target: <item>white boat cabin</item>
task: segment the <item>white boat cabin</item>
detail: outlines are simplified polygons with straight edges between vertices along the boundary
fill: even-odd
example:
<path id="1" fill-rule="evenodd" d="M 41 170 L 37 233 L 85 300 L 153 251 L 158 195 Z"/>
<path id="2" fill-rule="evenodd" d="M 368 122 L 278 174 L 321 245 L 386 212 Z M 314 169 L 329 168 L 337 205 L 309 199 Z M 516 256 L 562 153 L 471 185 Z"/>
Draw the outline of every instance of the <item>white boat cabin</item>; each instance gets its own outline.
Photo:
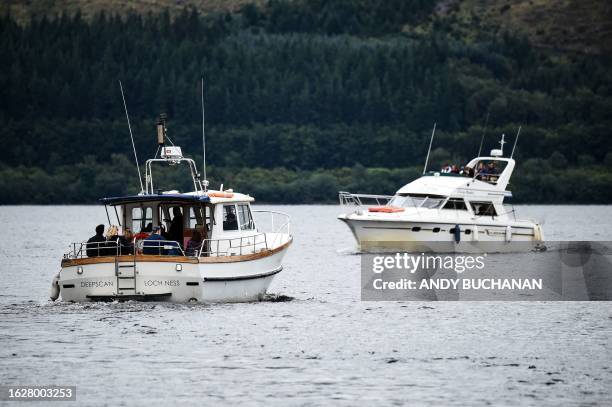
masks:
<path id="1" fill-rule="evenodd" d="M 204 256 L 248 254 L 253 252 L 244 246 L 248 244 L 253 250 L 253 240 L 258 233 L 249 204 L 255 199 L 247 195 L 232 192 L 208 191 L 203 193 L 140 195 L 101 199 L 104 204 L 113 208 L 115 216 L 114 222 L 109 218 L 109 223 L 118 223 L 120 235 L 140 239 L 146 238 L 152 231 L 155 226 L 161 227 L 161 234 L 167 242 L 176 241 L 183 251 L 197 231 L 203 243 L 200 255 Z M 178 229 L 180 236 L 176 235 Z"/>

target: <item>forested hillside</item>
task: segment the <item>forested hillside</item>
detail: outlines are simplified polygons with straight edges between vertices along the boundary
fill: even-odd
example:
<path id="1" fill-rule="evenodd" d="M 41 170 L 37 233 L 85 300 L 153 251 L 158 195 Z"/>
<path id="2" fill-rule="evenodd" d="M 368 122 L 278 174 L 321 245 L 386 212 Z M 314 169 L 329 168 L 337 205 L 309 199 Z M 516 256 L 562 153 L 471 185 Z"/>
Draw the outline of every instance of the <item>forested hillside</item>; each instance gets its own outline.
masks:
<path id="1" fill-rule="evenodd" d="M 2 154 L 0 161 L 0 203 L 94 203 L 99 196 L 138 192 L 138 185 L 118 82 L 123 84 L 141 161 L 155 153 L 154 121 L 161 111 L 169 115 L 169 136 L 196 160 L 201 160 L 200 76 L 205 76 L 209 177 L 212 182 L 254 194 L 261 201 L 296 203 L 334 201 L 338 190 L 388 194 L 420 174 L 434 121 L 437 125 L 431 169 L 445 162 L 464 163 L 476 154 L 487 117 L 485 148 L 494 148 L 503 132 L 511 142 L 519 125 L 523 126 L 516 155 L 518 164 L 512 187 L 518 202 L 612 203 L 612 60 L 605 54 L 562 53 L 533 47 L 527 38 L 506 29 L 494 30 L 471 19 L 469 28 L 436 9 L 436 2 L 423 0 L 324 1 L 295 0 L 243 5 L 231 12 L 196 12 L 114 15 L 99 13 L 85 20 L 79 13 L 57 18 L 36 17 L 24 25 L 8 13 L 0 18 L 0 107 Z M 161 186 L 169 186 L 174 177 L 166 174 Z"/>

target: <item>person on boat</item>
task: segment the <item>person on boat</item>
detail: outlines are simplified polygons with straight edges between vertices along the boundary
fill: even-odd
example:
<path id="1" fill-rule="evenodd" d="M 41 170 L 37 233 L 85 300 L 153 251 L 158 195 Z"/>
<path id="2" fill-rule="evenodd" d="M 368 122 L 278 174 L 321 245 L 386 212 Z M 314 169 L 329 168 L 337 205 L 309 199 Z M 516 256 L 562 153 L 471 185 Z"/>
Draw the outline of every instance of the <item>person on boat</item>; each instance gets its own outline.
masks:
<path id="1" fill-rule="evenodd" d="M 474 169 L 466 165 L 462 172 L 463 175 L 467 177 L 473 177 L 474 175 Z"/>
<path id="2" fill-rule="evenodd" d="M 95 229 L 96 234 L 87 241 L 86 248 L 86 253 L 88 257 L 96 257 L 100 255 L 100 246 L 105 244 L 106 240 L 104 236 L 104 225 L 100 223 Z"/>
<path id="3" fill-rule="evenodd" d="M 498 171 L 496 167 L 494 162 L 490 162 L 488 165 L 487 172 L 488 170 L 488 174 L 495 175 L 499 174 L 498 173 Z"/>
<path id="4" fill-rule="evenodd" d="M 132 239 L 139 240 L 145 239 L 149 236 L 152 231 L 152 226 L 153 228 L 152 222 L 149 222 L 144 229 L 143 229 L 137 234 L 132 237 Z"/>
<path id="5" fill-rule="evenodd" d="M 477 179 L 486 181 L 488 173 L 488 172 L 487 168 L 483 162 L 480 162 L 478 165 L 477 178 L 476 176 Z"/>
<path id="6" fill-rule="evenodd" d="M 125 255 L 130 255 L 134 253 L 134 249 L 133 240 L 134 236 L 130 228 L 126 227 L 124 231 L 124 236 L 119 236 L 120 250 L 120 254 Z"/>
<path id="7" fill-rule="evenodd" d="M 223 222 L 223 229 L 226 230 L 238 230 L 238 226 L 236 214 L 233 205 L 229 206 L 225 206 L 225 218 Z"/>
<path id="8" fill-rule="evenodd" d="M 163 255 L 163 245 L 160 241 L 164 241 L 164 237 L 161 234 L 161 230 L 160 226 L 152 226 L 152 232 L 149 236 L 144 239 L 143 246 L 143 254 L 148 255 Z"/>
<path id="9" fill-rule="evenodd" d="M 106 236 L 106 242 L 100 250 L 100 256 L 113 256 L 119 253 L 117 248 L 119 244 L 119 235 L 117 226 L 111 225 L 106 233 L 105 238 Z"/>
<path id="10" fill-rule="evenodd" d="M 451 167 L 450 173 L 457 174 L 461 173 L 460 172 L 459 167 L 455 164 L 454 163 Z"/>
<path id="11" fill-rule="evenodd" d="M 199 252 L 202 245 L 202 238 L 200 232 L 196 230 L 193 234 L 187 245 L 185 252 L 186 256 L 197 256 Z"/>
<path id="12" fill-rule="evenodd" d="M 151 234 L 144 240 L 143 245 L 143 254 L 148 255 L 165 255 L 176 256 L 180 254 L 180 248 L 177 243 L 173 242 L 168 242 L 161 233 L 163 229 L 159 226 L 154 226 Z M 173 246 L 174 245 L 175 247 L 168 249 L 163 246 Z"/>
<path id="13" fill-rule="evenodd" d="M 451 166 L 447 163 L 445 163 L 442 168 L 441 171 L 441 173 L 450 173 L 451 171 Z"/>
<path id="14" fill-rule="evenodd" d="M 169 230 L 167 234 L 168 240 L 172 240 L 178 242 L 182 247 L 183 241 L 183 216 L 179 207 L 173 207 L 173 214 L 174 216 L 171 222 Z"/>
<path id="15" fill-rule="evenodd" d="M 123 236 L 119 234 L 117 226 L 113 226 L 114 229 L 111 229 L 108 234 L 109 235 L 107 243 L 107 247 L 112 248 L 113 252 L 108 255 L 116 255 L 116 247 L 119 246 L 119 255 L 133 254 L 133 245 L 132 243 L 133 235 L 130 228 L 126 228 Z"/>

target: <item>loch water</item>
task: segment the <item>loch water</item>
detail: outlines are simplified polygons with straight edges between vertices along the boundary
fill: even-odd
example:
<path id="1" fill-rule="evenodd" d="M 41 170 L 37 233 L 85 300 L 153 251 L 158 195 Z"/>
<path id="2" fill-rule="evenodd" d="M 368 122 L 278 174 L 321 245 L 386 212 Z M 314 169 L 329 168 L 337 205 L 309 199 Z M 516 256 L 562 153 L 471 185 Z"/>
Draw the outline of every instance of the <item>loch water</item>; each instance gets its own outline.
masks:
<path id="1" fill-rule="evenodd" d="M 339 206 L 282 206 L 256 205 L 261 209 L 275 209 L 292 215 L 294 242 L 285 259 L 284 270 L 276 276 L 266 301 L 243 304 L 88 303 L 83 305 L 48 301 L 51 280 L 69 243 L 89 238 L 95 225 L 107 221 L 103 206 L 0 206 L 0 267 L 2 278 L 0 293 L 0 385 L 60 385 L 77 387 L 77 400 L 64 405 L 198 405 L 242 404 L 247 405 L 468 405 L 612 405 L 612 302 L 362 302 L 360 296 L 360 256 L 355 253 L 353 238 L 346 226 L 336 219 Z M 542 220 L 547 240 L 611 240 L 612 206 L 516 206 L 518 216 Z"/>

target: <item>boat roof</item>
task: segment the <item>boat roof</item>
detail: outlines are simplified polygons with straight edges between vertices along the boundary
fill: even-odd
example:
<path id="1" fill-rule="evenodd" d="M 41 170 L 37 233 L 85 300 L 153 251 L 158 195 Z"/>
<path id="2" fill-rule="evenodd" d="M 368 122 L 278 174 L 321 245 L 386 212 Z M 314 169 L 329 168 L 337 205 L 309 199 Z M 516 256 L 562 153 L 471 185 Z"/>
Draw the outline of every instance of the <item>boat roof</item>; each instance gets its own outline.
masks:
<path id="1" fill-rule="evenodd" d="M 467 187 L 467 184 L 473 181 L 471 177 L 457 176 L 452 176 L 432 175 L 427 174 L 400 188 L 397 192 L 398 194 L 415 193 L 427 193 L 433 195 L 449 196 L 454 193 L 457 188 Z"/>
<path id="2" fill-rule="evenodd" d="M 154 194 L 144 194 L 101 198 L 100 202 L 106 205 L 118 205 L 142 202 L 157 202 L 161 201 L 165 202 L 188 203 L 210 203 L 214 204 L 218 203 L 241 202 L 251 202 L 255 199 L 249 195 L 233 192 L 228 192 L 209 190 L 206 192 L 170 193 Z M 207 195 L 211 192 L 211 196 Z"/>
<path id="3" fill-rule="evenodd" d="M 100 202 L 106 205 L 115 205 L 131 203 L 158 201 L 173 202 L 204 203 L 211 202 L 210 198 L 206 195 L 171 194 L 144 194 L 142 195 L 134 195 L 114 197 L 105 197 L 100 199 Z"/>

